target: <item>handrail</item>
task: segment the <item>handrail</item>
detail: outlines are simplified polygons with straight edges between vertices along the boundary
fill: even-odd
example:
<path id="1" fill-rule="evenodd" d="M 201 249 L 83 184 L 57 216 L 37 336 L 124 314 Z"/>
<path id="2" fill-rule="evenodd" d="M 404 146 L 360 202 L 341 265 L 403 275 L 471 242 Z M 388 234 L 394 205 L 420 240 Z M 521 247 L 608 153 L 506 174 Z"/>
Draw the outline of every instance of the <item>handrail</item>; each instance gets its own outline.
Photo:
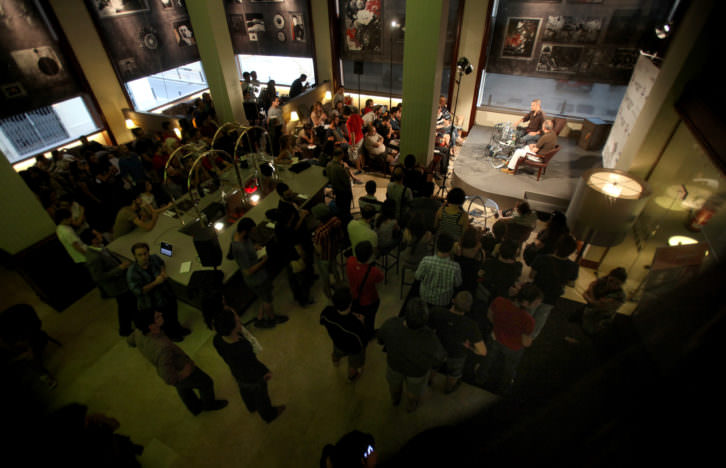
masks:
<path id="1" fill-rule="evenodd" d="M 182 160 L 200 151 L 206 150 L 206 143 L 195 142 L 186 144 L 179 147 L 173 151 L 166 162 L 164 168 L 163 185 L 166 186 L 168 178 L 168 169 L 173 160 L 183 151 L 189 150 L 189 152 L 178 157 Z M 183 217 L 180 214 L 177 205 L 176 199 L 171 191 L 167 191 L 170 197 L 175 211 L 182 225 L 184 225 Z"/>
<path id="2" fill-rule="evenodd" d="M 193 191 L 192 185 L 193 177 L 200 161 L 204 158 L 216 153 L 220 153 L 225 155 L 231 159 L 231 155 L 227 152 L 223 150 L 211 149 L 199 155 L 192 164 L 188 174 L 187 183 L 188 191 L 192 200 L 198 218 L 201 219 L 201 213 L 198 207 L 201 197 L 195 200 L 196 186 Z M 240 190 L 243 189 L 239 172 L 237 171 L 238 182 Z"/>

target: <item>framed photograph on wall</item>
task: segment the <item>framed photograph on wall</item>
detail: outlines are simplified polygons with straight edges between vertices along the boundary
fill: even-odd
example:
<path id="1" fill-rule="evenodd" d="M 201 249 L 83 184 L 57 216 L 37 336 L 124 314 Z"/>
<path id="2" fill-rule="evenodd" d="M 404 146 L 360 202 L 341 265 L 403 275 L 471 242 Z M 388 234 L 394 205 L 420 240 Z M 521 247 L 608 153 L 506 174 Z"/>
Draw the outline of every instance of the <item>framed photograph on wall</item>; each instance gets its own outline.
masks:
<path id="1" fill-rule="evenodd" d="M 292 39 L 299 42 L 305 42 L 306 38 L 305 33 L 305 26 L 304 17 L 302 13 L 296 12 L 291 14 L 291 22 L 290 20 L 291 35 Z"/>
<path id="2" fill-rule="evenodd" d="M 578 71 L 580 60 L 583 54 L 584 46 L 551 44 L 542 44 L 541 53 L 537 64 L 536 71 L 544 73 L 574 73 Z"/>
<path id="3" fill-rule="evenodd" d="M 557 42 L 579 44 L 592 44 L 596 43 L 600 35 L 603 23 L 602 18 L 594 17 L 551 16 L 548 15 L 544 28 L 542 40 L 549 42 Z"/>
<path id="4" fill-rule="evenodd" d="M 184 20 L 186 21 L 177 22 L 173 24 L 176 39 L 177 43 L 180 47 L 187 47 L 195 45 L 196 41 L 191 27 L 190 20 Z"/>
<path id="5" fill-rule="evenodd" d="M 96 12 L 100 18 L 108 18 L 145 12 L 149 11 L 149 7 L 148 0 L 94 0 L 93 4 L 94 4 Z"/>
<path id="6" fill-rule="evenodd" d="M 500 54 L 501 58 L 527 60 L 532 59 L 534 52 L 534 47 L 542 20 L 538 18 L 511 17 L 507 19 L 504 34 L 502 49 Z"/>
<path id="7" fill-rule="evenodd" d="M 261 40 L 266 30 L 264 18 L 264 15 L 257 13 L 246 13 L 245 16 L 246 27 L 247 31 L 250 41 L 256 42 Z"/>

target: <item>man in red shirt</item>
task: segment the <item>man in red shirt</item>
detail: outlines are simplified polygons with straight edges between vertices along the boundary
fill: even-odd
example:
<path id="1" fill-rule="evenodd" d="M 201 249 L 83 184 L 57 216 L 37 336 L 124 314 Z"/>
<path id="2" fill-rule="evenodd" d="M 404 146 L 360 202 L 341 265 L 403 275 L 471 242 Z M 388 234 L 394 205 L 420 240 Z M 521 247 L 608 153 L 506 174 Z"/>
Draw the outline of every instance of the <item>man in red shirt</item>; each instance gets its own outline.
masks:
<path id="1" fill-rule="evenodd" d="M 489 354 L 477 373 L 477 379 L 482 385 L 496 393 L 503 394 L 508 392 L 514 379 L 518 364 L 524 354 L 524 350 L 532 344 L 532 334 L 535 324 L 532 313 L 542 301 L 543 293 L 534 283 L 527 283 L 521 287 L 513 301 L 503 297 L 496 297 L 489 306 L 488 317 L 493 326 L 491 346 L 488 346 Z"/>
<path id="2" fill-rule="evenodd" d="M 357 170 L 354 175 L 359 175 L 362 171 L 363 163 L 362 156 L 360 151 L 364 141 L 363 122 L 358 109 L 353 108 L 352 112 L 349 106 L 344 109 L 343 115 L 346 119 L 346 125 L 350 139 L 349 142 L 349 158 L 355 165 Z"/>
<path id="3" fill-rule="evenodd" d="M 368 339 L 372 338 L 375 332 L 375 316 L 380 305 L 380 301 L 377 290 L 377 284 L 384 280 L 384 274 L 380 269 L 372 265 L 373 259 L 373 245 L 368 241 L 362 241 L 355 247 L 355 256 L 348 257 L 346 271 L 353 300 L 352 311 L 364 316 L 364 324 L 368 332 Z"/>

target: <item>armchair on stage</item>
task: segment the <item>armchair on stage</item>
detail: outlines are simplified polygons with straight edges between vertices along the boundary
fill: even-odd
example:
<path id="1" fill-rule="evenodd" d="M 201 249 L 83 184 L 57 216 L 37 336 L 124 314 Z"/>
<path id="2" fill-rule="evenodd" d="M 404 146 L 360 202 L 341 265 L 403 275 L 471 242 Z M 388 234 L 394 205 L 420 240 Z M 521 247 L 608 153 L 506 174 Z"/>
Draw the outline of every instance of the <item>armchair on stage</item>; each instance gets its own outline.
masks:
<path id="1" fill-rule="evenodd" d="M 540 180 L 541 175 L 545 173 L 549 162 L 561 148 L 560 145 L 556 145 L 553 149 L 545 153 L 540 153 L 536 154 L 528 152 L 525 157 L 518 160 L 514 170 L 515 175 L 520 167 L 523 165 L 538 168 L 537 181 Z"/>

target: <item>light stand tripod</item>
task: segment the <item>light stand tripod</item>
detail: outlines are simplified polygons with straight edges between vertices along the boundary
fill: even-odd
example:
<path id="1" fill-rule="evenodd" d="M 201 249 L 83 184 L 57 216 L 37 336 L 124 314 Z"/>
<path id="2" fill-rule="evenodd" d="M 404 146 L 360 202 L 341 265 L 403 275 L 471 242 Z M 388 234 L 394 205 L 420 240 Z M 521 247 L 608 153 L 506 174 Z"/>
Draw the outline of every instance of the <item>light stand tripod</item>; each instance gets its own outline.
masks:
<path id="1" fill-rule="evenodd" d="M 451 118 L 449 130 L 449 143 L 445 153 L 441 152 L 443 163 L 442 165 L 443 179 L 435 196 L 445 196 L 447 192 L 446 184 L 449 170 L 449 162 L 451 154 L 451 150 L 456 144 L 454 135 L 455 125 L 455 117 L 458 104 L 461 78 L 463 74 L 469 74 L 473 71 L 473 67 L 466 57 L 461 57 L 457 62 L 457 75 L 455 79 L 456 89 L 456 95 L 454 103 L 453 111 L 450 115 Z"/>

